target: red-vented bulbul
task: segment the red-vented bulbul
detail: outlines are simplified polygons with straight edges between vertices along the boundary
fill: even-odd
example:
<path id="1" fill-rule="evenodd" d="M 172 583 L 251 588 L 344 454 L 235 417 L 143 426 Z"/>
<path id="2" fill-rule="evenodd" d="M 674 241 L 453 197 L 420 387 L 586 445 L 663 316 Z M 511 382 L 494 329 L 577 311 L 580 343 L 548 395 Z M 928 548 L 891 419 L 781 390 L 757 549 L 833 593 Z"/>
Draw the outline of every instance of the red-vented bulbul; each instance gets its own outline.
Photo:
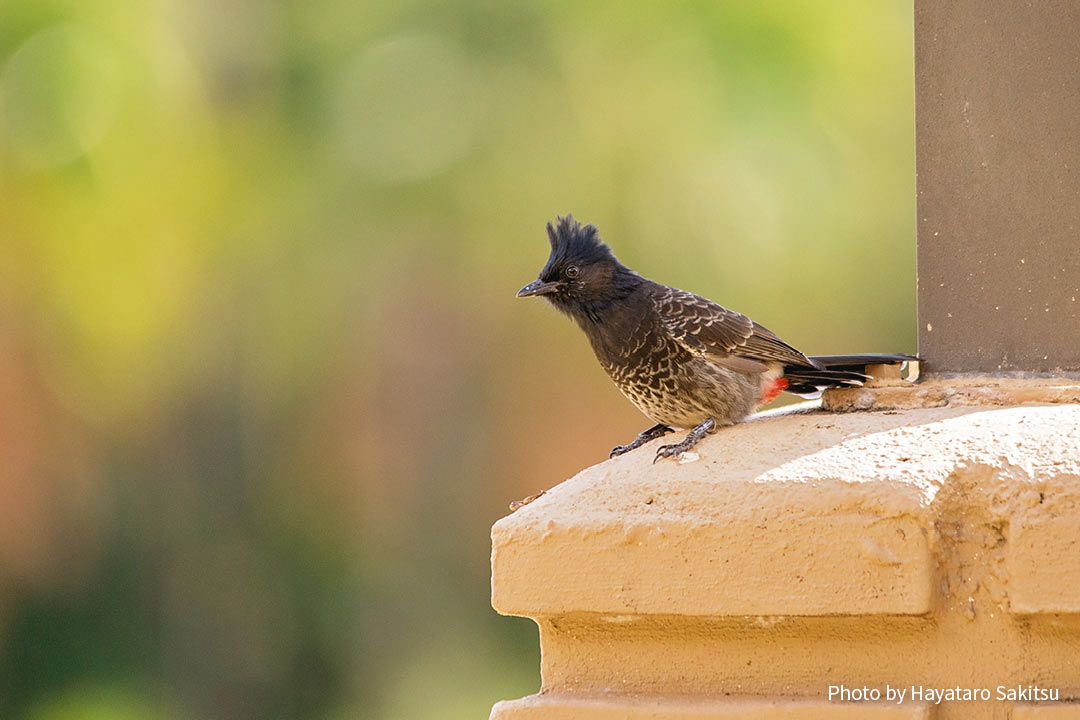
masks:
<path id="1" fill-rule="evenodd" d="M 519 290 L 517 297 L 542 296 L 576 321 L 588 338 L 597 358 L 622 393 L 657 424 L 641 433 L 632 443 L 612 449 L 611 456 L 625 453 L 679 428 L 691 430 L 682 442 L 659 447 L 654 460 L 688 451 L 707 433 L 742 420 L 784 391 L 800 395 L 814 395 L 827 388 L 861 385 L 867 378 L 863 371 L 868 364 L 899 363 L 916 359 L 906 355 L 881 354 L 807 357 L 746 316 L 723 307 L 703 297 L 645 279 L 619 262 L 591 224 L 582 226 L 571 215 L 546 225 L 552 251 L 537 280 Z"/>

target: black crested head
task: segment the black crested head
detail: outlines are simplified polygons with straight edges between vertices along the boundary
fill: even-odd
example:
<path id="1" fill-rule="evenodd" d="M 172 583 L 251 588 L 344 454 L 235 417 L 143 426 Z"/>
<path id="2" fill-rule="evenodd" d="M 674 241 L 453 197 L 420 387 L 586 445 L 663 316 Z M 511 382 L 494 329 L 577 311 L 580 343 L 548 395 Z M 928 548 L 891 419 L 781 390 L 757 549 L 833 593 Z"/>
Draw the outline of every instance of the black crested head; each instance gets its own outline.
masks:
<path id="1" fill-rule="evenodd" d="M 542 295 L 557 307 L 581 320 L 585 318 L 597 321 L 610 304 L 629 295 L 643 279 L 621 264 L 600 237 L 596 227 L 590 224 L 582 226 L 571 214 L 546 225 L 551 248 L 549 259 L 536 280 L 520 290 L 518 297 Z"/>
<path id="2" fill-rule="evenodd" d="M 607 261 L 617 262 L 610 248 L 601 241 L 597 228 L 593 224 L 582 225 L 574 219 L 572 213 L 566 216 L 557 218 L 555 224 L 547 223 L 547 231 L 551 247 L 551 255 L 548 262 L 548 267 L 559 264 Z"/>

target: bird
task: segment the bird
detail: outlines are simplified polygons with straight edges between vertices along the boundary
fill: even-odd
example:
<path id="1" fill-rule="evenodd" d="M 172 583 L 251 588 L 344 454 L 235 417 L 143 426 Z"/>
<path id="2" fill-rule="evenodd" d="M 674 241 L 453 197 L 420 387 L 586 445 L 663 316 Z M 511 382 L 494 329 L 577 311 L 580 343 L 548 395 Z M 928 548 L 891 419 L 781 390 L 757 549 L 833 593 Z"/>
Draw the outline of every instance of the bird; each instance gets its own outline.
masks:
<path id="1" fill-rule="evenodd" d="M 569 214 L 546 225 L 551 252 L 537 279 L 518 290 L 517 297 L 542 297 L 576 322 L 587 338 L 599 362 L 621 392 L 655 424 L 639 434 L 632 442 L 612 448 L 609 457 L 619 456 L 679 429 L 689 431 L 682 441 L 658 447 L 653 462 L 690 451 L 705 436 L 742 421 L 784 392 L 812 398 L 827 388 L 861 386 L 869 377 L 864 371 L 869 364 L 897 364 L 917 359 L 906 354 L 869 354 L 808 357 L 747 316 L 698 295 L 649 280 L 621 263 L 593 225 L 582 225 Z"/>

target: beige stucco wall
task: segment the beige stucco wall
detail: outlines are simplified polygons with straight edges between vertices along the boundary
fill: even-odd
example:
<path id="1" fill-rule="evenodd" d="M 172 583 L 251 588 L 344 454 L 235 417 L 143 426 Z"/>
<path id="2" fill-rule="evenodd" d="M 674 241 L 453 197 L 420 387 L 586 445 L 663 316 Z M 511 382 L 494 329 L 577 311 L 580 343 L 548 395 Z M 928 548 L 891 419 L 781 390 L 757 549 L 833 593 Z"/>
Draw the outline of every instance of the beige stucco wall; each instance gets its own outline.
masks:
<path id="1" fill-rule="evenodd" d="M 498 522 L 493 529 L 493 605 L 499 612 L 534 618 L 540 626 L 542 690 L 537 696 L 496 704 L 491 717 L 502 719 L 925 717 L 950 718 L 1080 718 L 1080 705 L 998 701 L 997 686 L 1038 685 L 1080 699 L 1080 406 L 1064 404 L 1009 407 L 953 406 L 839 414 L 816 412 L 782 414 L 721 431 L 702 443 L 691 461 L 653 463 L 649 447 L 588 469 Z M 988 702 L 840 703 L 827 697 L 830 684 L 855 688 L 988 688 L 995 698 Z"/>

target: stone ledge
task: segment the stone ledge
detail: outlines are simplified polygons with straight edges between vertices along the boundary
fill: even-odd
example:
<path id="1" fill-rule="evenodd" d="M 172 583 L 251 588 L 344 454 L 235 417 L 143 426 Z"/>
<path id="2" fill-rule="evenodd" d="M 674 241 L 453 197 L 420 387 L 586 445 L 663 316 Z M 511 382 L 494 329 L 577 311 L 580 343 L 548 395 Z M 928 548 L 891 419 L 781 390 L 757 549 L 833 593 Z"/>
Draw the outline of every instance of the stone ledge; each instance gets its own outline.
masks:
<path id="1" fill-rule="evenodd" d="M 653 464 L 650 446 L 587 469 L 493 527 L 493 606 L 501 613 L 537 617 L 572 613 L 685 615 L 690 616 L 914 614 L 929 613 L 949 527 L 963 521 L 968 503 L 981 504 L 975 488 L 993 475 L 996 493 L 981 542 L 996 544 L 1009 524 L 1021 529 L 1008 566 L 1018 572 L 1014 580 L 1021 611 L 1072 611 L 1080 607 L 1080 584 L 1059 584 L 1080 571 L 1080 546 L 1039 507 L 1039 488 L 1051 485 L 1053 506 L 1064 509 L 1080 499 L 1080 406 L 1052 406 L 981 411 L 971 408 L 929 408 L 892 413 L 792 414 L 725 429 L 702 442 L 698 462 Z M 1060 561 L 1056 569 L 1038 561 L 1038 547 L 1054 547 Z M 1055 583 L 1050 605 L 1024 598 L 1045 597 L 1042 582 Z M 1057 480 L 1068 475 L 1075 479 L 1060 486 Z"/>
<path id="2" fill-rule="evenodd" d="M 931 717 L 929 708 L 922 704 L 895 705 L 872 703 L 846 704 L 817 701 L 769 700 L 691 700 L 664 698 L 593 697 L 589 698 L 544 694 L 498 703 L 492 710 L 490 720 L 654 720 L 905 720 L 920 720 Z"/>
<path id="3" fill-rule="evenodd" d="M 588 524 L 550 518 L 538 523 L 497 530 L 496 576 L 516 578 L 499 585 L 492 604 L 504 614 L 563 614 L 581 612 L 605 614 L 671 614 L 701 616 L 752 615 L 919 614 L 929 612 L 935 563 L 912 507 L 897 510 L 896 516 L 881 518 L 856 509 L 826 508 L 808 493 L 794 491 L 788 499 L 747 492 L 745 508 L 735 499 L 717 502 L 714 509 L 727 515 L 722 523 L 697 516 L 672 518 L 660 524 L 645 513 L 624 516 L 593 514 Z M 861 491 L 844 491 L 839 502 L 855 505 L 863 500 Z M 853 542 L 836 542 L 836 538 L 851 538 Z M 664 503 L 661 494 L 651 504 Z M 835 494 L 827 502 L 837 503 Z"/>
<path id="4" fill-rule="evenodd" d="M 821 704 L 828 684 L 934 688 L 1033 685 L 1056 688 L 1066 700 L 1080 695 L 1080 405 L 1047 405 L 1001 408 L 948 406 L 898 411 L 828 414 L 807 405 L 718 432 L 704 441 L 693 461 L 652 463 L 652 446 L 588 469 L 494 525 L 492 604 L 501 612 L 535 618 L 541 631 L 543 695 L 497 706 L 495 718 L 730 717 L 707 713 L 757 712 L 783 700 L 827 708 L 824 717 L 841 717 L 847 706 Z M 945 717 L 1072 717 L 1077 707 L 1067 703 L 1009 708 L 996 702 L 952 705 Z M 724 698 L 718 705 L 638 707 L 636 698 L 687 698 Z M 757 699 L 749 705 L 726 705 L 732 697 Z"/>

